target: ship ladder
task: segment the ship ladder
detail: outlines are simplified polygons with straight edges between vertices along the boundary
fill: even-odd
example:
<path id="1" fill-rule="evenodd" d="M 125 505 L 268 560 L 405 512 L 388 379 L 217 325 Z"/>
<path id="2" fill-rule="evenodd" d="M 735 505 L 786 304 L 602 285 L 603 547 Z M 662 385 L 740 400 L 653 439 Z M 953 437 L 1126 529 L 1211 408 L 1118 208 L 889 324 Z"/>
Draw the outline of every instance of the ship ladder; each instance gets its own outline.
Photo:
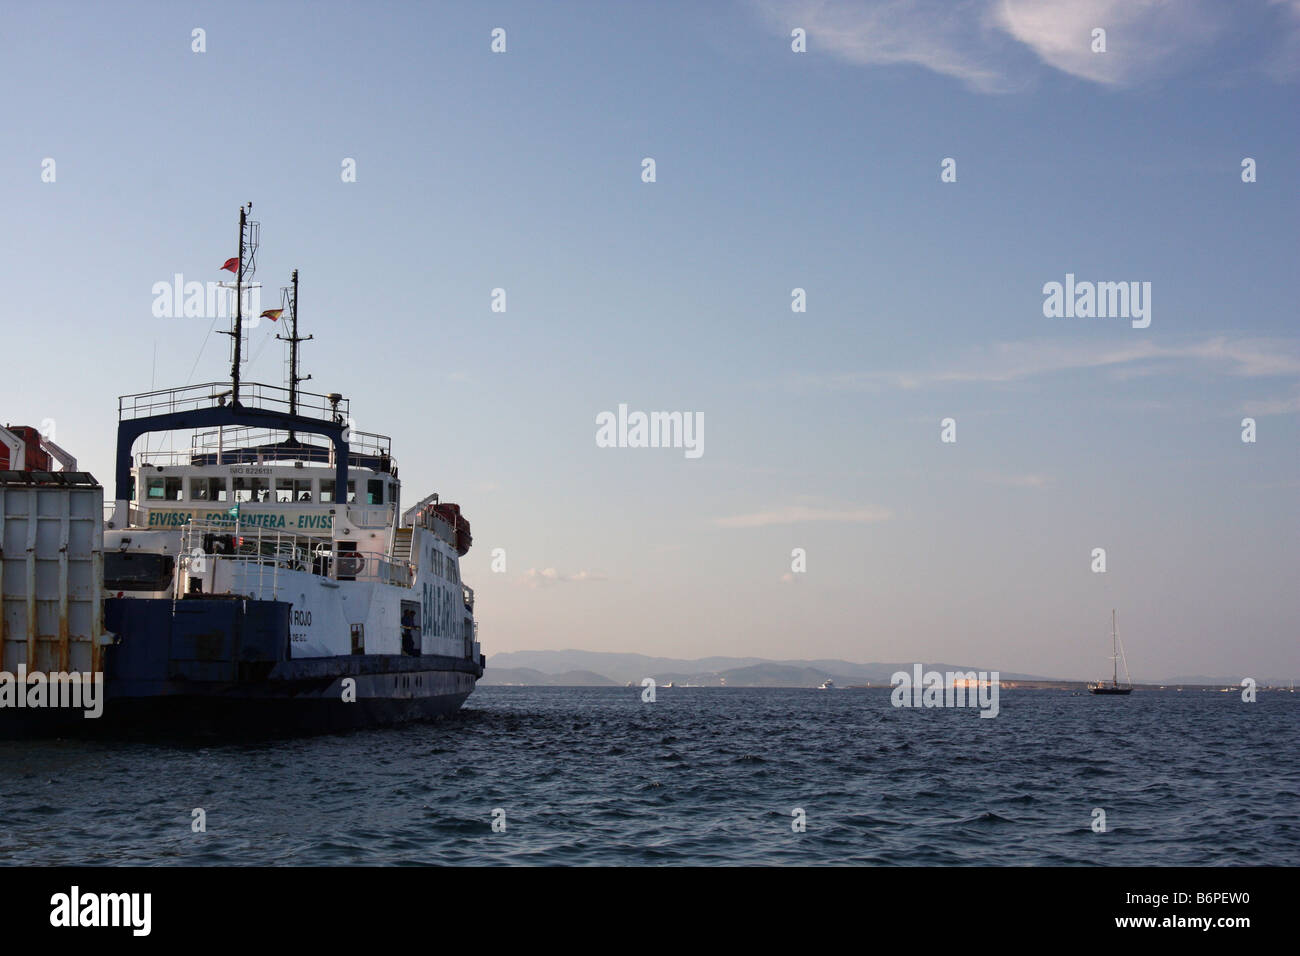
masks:
<path id="1" fill-rule="evenodd" d="M 410 563 L 412 540 L 412 527 L 396 528 L 393 542 L 392 559 L 398 563 Z"/>

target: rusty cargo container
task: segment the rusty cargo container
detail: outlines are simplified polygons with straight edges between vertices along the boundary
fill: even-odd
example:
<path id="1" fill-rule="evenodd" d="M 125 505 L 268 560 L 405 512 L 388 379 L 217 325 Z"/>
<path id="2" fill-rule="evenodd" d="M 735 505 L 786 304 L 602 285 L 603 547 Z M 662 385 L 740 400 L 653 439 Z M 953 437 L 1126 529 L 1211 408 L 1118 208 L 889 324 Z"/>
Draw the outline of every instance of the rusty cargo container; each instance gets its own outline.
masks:
<path id="1" fill-rule="evenodd" d="M 103 490 L 89 473 L 29 471 L 0 471 L 0 670 L 14 675 L 22 664 L 29 673 L 95 673 L 102 670 L 103 632 Z"/>

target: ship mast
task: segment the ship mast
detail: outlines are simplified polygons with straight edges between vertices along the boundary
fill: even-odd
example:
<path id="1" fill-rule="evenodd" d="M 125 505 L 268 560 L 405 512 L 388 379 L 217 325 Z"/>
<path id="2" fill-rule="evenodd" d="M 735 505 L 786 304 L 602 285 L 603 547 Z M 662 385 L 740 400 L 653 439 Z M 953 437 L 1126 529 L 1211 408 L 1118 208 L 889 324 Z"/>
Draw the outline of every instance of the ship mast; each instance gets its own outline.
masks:
<path id="1" fill-rule="evenodd" d="M 298 383 L 311 379 L 311 375 L 303 376 L 298 375 L 299 361 L 298 346 L 300 342 L 311 340 L 313 336 L 302 337 L 298 335 L 297 315 L 298 293 L 298 269 L 293 269 L 291 277 L 291 287 L 287 290 L 290 321 L 290 336 L 276 336 L 289 344 L 290 357 L 289 362 L 289 415 L 296 415 L 298 390 Z M 296 436 L 292 429 L 289 433 L 289 440 L 294 441 Z"/>
<path id="2" fill-rule="evenodd" d="M 231 374 L 232 382 L 232 404 L 239 405 L 239 368 L 241 360 L 242 320 L 242 285 L 244 266 L 244 249 L 247 209 L 241 205 L 240 210 L 239 243 L 235 303 L 235 314 L 233 334 L 234 349 Z"/>
<path id="3" fill-rule="evenodd" d="M 236 273 L 235 296 L 235 305 L 232 330 L 225 333 L 232 336 L 233 342 L 231 376 L 231 401 L 234 406 L 239 406 L 240 374 L 240 367 L 242 360 L 242 291 L 246 274 L 250 278 L 254 270 L 252 258 L 256 251 L 258 223 L 250 222 L 247 217 L 252 205 L 250 202 L 240 207 L 240 216 L 238 250 L 238 265 Z M 245 265 L 246 251 L 249 259 L 247 271 Z"/>

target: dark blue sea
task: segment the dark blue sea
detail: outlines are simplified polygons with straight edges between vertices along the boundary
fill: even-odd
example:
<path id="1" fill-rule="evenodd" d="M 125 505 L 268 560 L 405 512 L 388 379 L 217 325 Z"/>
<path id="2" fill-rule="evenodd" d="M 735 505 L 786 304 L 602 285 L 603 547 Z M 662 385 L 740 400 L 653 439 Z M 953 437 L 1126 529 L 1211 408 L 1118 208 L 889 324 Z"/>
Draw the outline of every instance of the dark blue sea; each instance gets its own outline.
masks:
<path id="1" fill-rule="evenodd" d="M 894 709 L 885 690 L 835 690 L 659 688 L 655 703 L 642 703 L 641 689 L 480 687 L 455 719 L 397 729 L 259 744 L 53 741 L 0 743 L 0 861 L 9 864 L 516 864 L 1225 865 L 1300 864 L 1300 695 L 1261 692 L 1255 704 L 1218 692 L 1135 692 L 1131 697 L 1097 698 L 1060 691 L 1005 691 L 993 720 L 968 709 Z M 205 811 L 207 832 L 192 832 L 193 809 Z M 1094 808 L 1105 811 L 1107 832 L 1093 832 Z M 795 808 L 804 811 L 806 831 L 792 830 Z M 504 812 L 504 831 L 491 827 L 497 809 Z"/>

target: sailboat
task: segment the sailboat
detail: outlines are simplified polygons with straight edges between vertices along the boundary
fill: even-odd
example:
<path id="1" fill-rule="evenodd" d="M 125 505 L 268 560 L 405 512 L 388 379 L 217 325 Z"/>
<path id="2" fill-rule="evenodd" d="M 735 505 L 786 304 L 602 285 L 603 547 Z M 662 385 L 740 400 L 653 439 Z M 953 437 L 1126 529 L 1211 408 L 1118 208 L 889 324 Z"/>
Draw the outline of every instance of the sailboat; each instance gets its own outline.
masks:
<path id="1" fill-rule="evenodd" d="M 1103 680 L 1088 685 L 1089 692 L 1095 695 L 1129 695 L 1132 691 L 1131 677 L 1128 672 L 1127 663 L 1125 658 L 1126 679 L 1128 677 L 1128 687 L 1122 687 L 1118 684 L 1117 675 L 1118 664 L 1121 654 L 1119 650 L 1115 622 L 1115 610 L 1112 609 L 1112 652 L 1113 674 L 1111 685 L 1106 685 Z"/>

